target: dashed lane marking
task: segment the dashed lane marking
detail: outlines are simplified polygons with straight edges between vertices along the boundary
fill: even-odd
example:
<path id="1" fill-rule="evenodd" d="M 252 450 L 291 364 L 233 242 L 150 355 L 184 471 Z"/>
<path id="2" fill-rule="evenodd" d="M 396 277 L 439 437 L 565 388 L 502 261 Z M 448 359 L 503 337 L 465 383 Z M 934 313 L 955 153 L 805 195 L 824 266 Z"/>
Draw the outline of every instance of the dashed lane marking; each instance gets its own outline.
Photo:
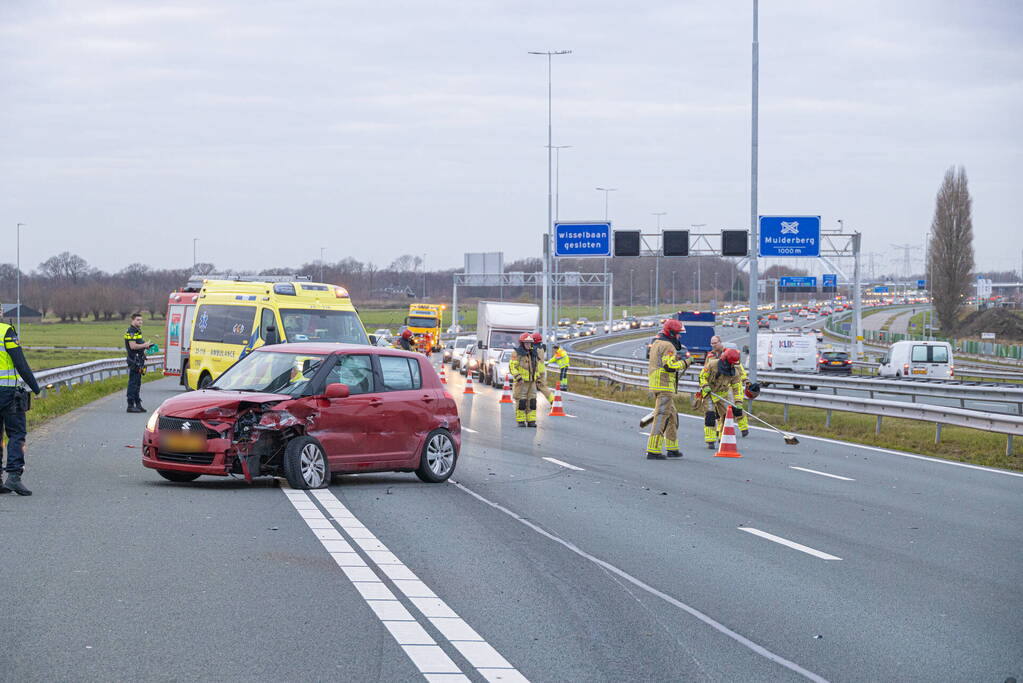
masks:
<path id="1" fill-rule="evenodd" d="M 617 567 L 586 552 L 574 544 L 546 530 L 509 509 L 480 495 L 458 482 L 449 480 L 451 484 L 483 503 L 507 515 L 542 536 L 562 546 L 571 552 L 589 561 L 645 591 L 680 609 L 757 654 L 816 683 L 828 683 L 826 679 L 773 652 L 729 628 L 706 614 L 655 588 Z"/>
<path id="2" fill-rule="evenodd" d="M 579 467 L 551 457 L 543 457 L 542 459 L 552 463 L 571 470 L 580 471 L 585 471 L 584 468 Z"/>
<path id="3" fill-rule="evenodd" d="M 464 426 L 463 425 L 462 430 L 474 434 L 479 433 L 477 430 L 473 429 Z"/>
<path id="4" fill-rule="evenodd" d="M 813 556 L 826 560 L 841 560 L 841 558 L 789 540 L 752 527 L 738 527 L 739 530 L 749 533 L 774 542 Z"/>
<path id="5" fill-rule="evenodd" d="M 845 481 L 855 481 L 855 479 L 837 475 L 828 473 L 806 468 L 795 466 L 790 466 L 790 469 L 792 469 L 815 474 Z"/>

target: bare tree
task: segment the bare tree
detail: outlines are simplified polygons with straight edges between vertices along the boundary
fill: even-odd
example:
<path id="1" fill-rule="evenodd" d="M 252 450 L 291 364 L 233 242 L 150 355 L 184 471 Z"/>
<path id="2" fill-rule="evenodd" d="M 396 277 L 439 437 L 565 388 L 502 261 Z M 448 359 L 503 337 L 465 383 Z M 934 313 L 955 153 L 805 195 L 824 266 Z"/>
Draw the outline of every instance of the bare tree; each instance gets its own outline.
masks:
<path id="1" fill-rule="evenodd" d="M 952 167 L 947 170 L 936 198 L 936 205 L 932 223 L 928 257 L 929 283 L 933 304 L 941 326 L 946 333 L 953 333 L 958 325 L 960 312 L 969 293 L 974 264 L 972 205 L 965 168 L 961 167 Z"/>
<path id="2" fill-rule="evenodd" d="M 39 265 L 39 269 L 43 274 L 51 279 L 76 283 L 83 279 L 91 272 L 91 268 L 85 259 L 75 254 L 65 251 L 48 259 Z"/>
<path id="3" fill-rule="evenodd" d="M 409 254 L 404 254 L 394 260 L 388 268 L 388 270 L 399 272 L 408 272 L 414 270 L 419 260 L 420 259 Z"/>

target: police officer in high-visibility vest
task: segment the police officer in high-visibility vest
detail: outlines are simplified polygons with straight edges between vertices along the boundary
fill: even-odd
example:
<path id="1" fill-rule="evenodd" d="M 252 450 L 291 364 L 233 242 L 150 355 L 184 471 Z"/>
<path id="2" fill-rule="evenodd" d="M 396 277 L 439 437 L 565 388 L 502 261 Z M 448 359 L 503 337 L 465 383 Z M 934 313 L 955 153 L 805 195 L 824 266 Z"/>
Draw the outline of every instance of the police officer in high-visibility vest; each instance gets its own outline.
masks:
<path id="1" fill-rule="evenodd" d="M 664 324 L 661 332 L 654 340 L 649 350 L 648 371 L 648 389 L 654 393 L 655 404 L 646 451 L 647 458 L 661 460 L 667 457 L 681 457 L 682 453 L 679 448 L 677 431 L 679 422 L 674 397 L 677 392 L 679 374 L 684 372 L 690 366 L 691 360 L 685 357 L 678 335 L 684 331 L 684 327 L 678 319 L 667 319 Z M 662 448 L 666 448 L 667 453 L 662 453 Z"/>
<path id="2" fill-rule="evenodd" d="M 554 354 L 549 362 L 554 364 L 559 370 L 559 383 L 562 390 L 568 391 L 568 373 L 570 362 L 569 356 L 565 350 L 559 345 L 554 345 Z"/>
<path id="3" fill-rule="evenodd" d="M 154 344 L 144 340 L 141 330 L 142 324 L 142 316 L 139 312 L 131 315 L 131 324 L 124 336 L 124 342 L 127 355 L 128 373 L 128 383 L 126 395 L 127 403 L 127 413 L 143 413 L 147 411 L 141 404 L 140 392 L 142 377 L 145 373 L 146 356 L 144 352 Z"/>
<path id="4" fill-rule="evenodd" d="M 519 344 L 509 363 L 509 372 L 514 380 L 513 398 L 516 402 L 516 420 L 519 427 L 536 427 L 537 391 L 537 379 L 545 374 L 545 366 L 540 362 L 536 351 L 533 347 L 533 339 L 531 333 L 522 333 L 519 338 Z"/>
<path id="5" fill-rule="evenodd" d="M 6 479 L 0 486 L 0 493 L 14 492 L 23 496 L 31 495 L 31 491 L 25 487 L 21 480 L 24 470 L 24 445 L 27 434 L 26 415 L 30 402 L 27 392 L 18 385 L 18 375 L 37 396 L 40 391 L 38 384 L 20 346 L 16 330 L 8 324 L 0 322 L 0 338 L 2 342 L 0 349 L 0 420 L 7 439 L 6 456 L 6 464 L 2 463 L 4 453 L 0 452 L 0 464 L 4 464 L 3 469 L 6 473 Z"/>

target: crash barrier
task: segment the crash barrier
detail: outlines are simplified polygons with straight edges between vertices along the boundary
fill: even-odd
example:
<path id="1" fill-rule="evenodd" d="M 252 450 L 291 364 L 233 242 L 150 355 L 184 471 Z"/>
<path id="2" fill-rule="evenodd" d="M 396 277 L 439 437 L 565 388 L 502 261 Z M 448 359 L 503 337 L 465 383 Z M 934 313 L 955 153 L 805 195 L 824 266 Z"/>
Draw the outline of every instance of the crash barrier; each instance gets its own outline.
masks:
<path id="1" fill-rule="evenodd" d="M 126 359 L 122 357 L 91 361 L 79 364 L 44 370 L 34 373 L 41 390 L 40 396 L 46 396 L 49 391 L 57 392 L 77 384 L 88 383 L 98 381 L 112 377 L 127 374 L 128 370 Z M 164 355 L 153 355 L 146 357 L 146 370 L 153 370 L 162 368 Z"/>
<path id="2" fill-rule="evenodd" d="M 900 418 L 935 423 L 935 444 L 940 443 L 943 426 L 948 425 L 987 431 L 1006 435 L 1006 455 L 1013 455 L 1013 436 L 1023 436 L 1023 416 L 1000 414 L 924 404 L 773 389 L 762 389 L 757 400 L 772 403 L 782 404 L 784 409 L 784 420 L 788 423 L 790 406 L 821 409 L 825 411 L 825 426 L 830 427 L 833 411 L 875 415 L 875 434 L 880 434 L 883 418 Z M 573 367 L 568 371 L 570 375 L 600 379 L 635 388 L 646 389 L 648 385 L 648 377 L 606 367 Z M 698 388 L 698 382 L 687 379 L 678 381 L 679 388 L 695 392 Z"/>

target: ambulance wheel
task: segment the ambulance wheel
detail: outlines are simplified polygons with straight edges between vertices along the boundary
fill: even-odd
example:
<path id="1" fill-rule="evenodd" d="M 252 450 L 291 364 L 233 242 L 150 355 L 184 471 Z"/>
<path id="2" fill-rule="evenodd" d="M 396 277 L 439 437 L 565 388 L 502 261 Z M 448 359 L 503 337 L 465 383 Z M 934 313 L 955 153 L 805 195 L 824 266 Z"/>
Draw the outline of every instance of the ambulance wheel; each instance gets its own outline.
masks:
<path id="1" fill-rule="evenodd" d="M 209 374 L 204 372 L 200 377 L 197 384 L 197 389 L 202 390 L 207 389 L 213 382 L 212 378 Z"/>
<path id="2" fill-rule="evenodd" d="M 192 391 L 191 387 L 189 387 L 188 382 L 187 376 L 188 368 L 188 362 L 186 361 L 182 364 L 182 369 L 179 384 L 184 387 L 185 391 Z"/>

